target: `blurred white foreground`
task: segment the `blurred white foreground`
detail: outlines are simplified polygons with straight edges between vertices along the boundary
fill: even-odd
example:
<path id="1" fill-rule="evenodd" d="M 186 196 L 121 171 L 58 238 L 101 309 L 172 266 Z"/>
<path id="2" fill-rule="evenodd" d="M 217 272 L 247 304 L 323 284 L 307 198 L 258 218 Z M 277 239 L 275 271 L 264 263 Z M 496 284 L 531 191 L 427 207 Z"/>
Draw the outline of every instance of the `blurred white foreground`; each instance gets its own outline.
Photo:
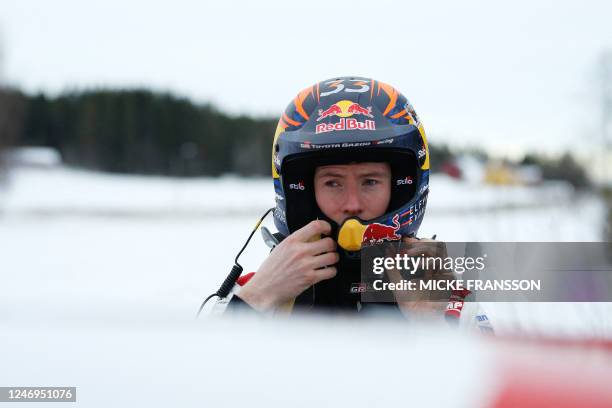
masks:
<path id="1" fill-rule="evenodd" d="M 211 179 L 181 179 L 111 175 L 75 170 L 56 165 L 33 167 L 16 167 L 0 192 L 0 276 L 2 280 L 0 302 L 0 321 L 19 321 L 23 319 L 41 318 L 53 321 L 95 319 L 122 321 L 190 318 L 194 315 L 203 297 L 216 290 L 232 266 L 234 258 L 259 216 L 273 204 L 273 188 L 270 180 L 229 178 Z M 596 196 L 576 196 L 565 184 L 551 183 L 536 187 L 495 187 L 454 181 L 443 176 L 433 176 L 427 211 L 420 233 L 424 238 L 435 234 L 442 241 L 600 241 L 603 227 L 604 206 Z M 610 308 L 606 305 L 491 304 L 488 310 L 498 330 L 514 332 L 521 330 L 567 334 L 609 335 L 612 331 Z M 240 261 L 247 271 L 255 271 L 269 251 L 257 233 Z M 273 228 L 270 218 L 266 224 Z"/>
<path id="2" fill-rule="evenodd" d="M 610 342 L 604 348 L 539 346 L 488 339 L 438 325 L 399 321 L 300 319 L 276 321 L 192 320 L 203 297 L 215 290 L 230 270 L 234 257 L 260 215 L 273 204 L 273 188 L 268 180 L 231 178 L 182 180 L 164 178 L 104 175 L 53 166 L 17 167 L 0 193 L 0 343 L 1 355 L 0 386 L 77 386 L 77 404 L 88 407 L 245 406 L 251 407 L 394 406 L 398 405 L 471 407 L 540 406 L 538 398 L 564 407 L 580 401 L 590 406 L 609 406 L 612 398 L 605 383 L 610 377 Z M 597 197 L 578 197 L 565 185 L 553 184 L 536 187 L 495 188 L 433 176 L 428 210 L 420 234 L 448 241 L 599 241 L 605 209 Z M 500 338 L 522 335 L 571 339 L 612 339 L 612 308 L 607 304 L 488 304 L 489 315 Z M 256 269 L 268 251 L 258 233 L 241 260 L 247 271 Z"/>
<path id="3" fill-rule="evenodd" d="M 0 373 L 0 385 L 76 386 L 78 405 L 88 407 L 165 407 L 172 406 L 237 407 L 325 407 L 330 406 L 375 407 L 413 406 L 440 407 L 569 407 L 574 406 L 609 407 L 612 402 L 612 390 L 608 387 L 611 370 L 612 348 L 559 347 L 517 343 L 478 336 L 435 325 L 406 325 L 396 321 L 378 320 L 344 321 L 302 318 L 289 321 L 254 320 L 132 322 L 124 324 L 80 321 L 71 323 L 0 324 L 3 369 Z"/>

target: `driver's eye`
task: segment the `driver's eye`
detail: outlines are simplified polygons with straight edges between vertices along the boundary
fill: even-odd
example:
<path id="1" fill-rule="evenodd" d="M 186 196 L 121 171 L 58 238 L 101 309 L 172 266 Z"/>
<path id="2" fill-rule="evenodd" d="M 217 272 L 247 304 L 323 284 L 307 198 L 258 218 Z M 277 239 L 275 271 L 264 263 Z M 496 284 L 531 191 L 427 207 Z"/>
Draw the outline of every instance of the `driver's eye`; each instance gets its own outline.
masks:
<path id="1" fill-rule="evenodd" d="M 368 179 L 364 181 L 364 185 L 371 186 L 375 185 L 379 183 L 378 180 L 374 179 Z"/>
<path id="2" fill-rule="evenodd" d="M 324 185 L 330 187 L 338 187 L 340 184 L 335 180 L 329 180 L 324 183 Z"/>

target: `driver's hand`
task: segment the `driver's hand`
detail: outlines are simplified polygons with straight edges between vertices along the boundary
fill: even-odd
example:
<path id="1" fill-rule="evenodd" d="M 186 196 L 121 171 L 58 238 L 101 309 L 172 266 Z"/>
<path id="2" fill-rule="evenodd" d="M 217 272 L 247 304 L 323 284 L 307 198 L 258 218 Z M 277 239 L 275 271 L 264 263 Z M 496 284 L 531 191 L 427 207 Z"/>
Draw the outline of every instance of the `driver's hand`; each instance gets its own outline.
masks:
<path id="1" fill-rule="evenodd" d="M 399 290 L 393 292 L 398 305 L 403 314 L 410 318 L 419 317 L 425 317 L 432 318 L 443 317 L 450 294 L 445 291 L 429 291 L 419 290 L 417 291 Z M 431 239 L 420 239 L 409 237 L 403 237 L 402 242 L 411 246 L 407 249 L 399 253 L 415 257 L 432 257 L 445 259 L 448 255 L 445 243 Z M 419 285 L 419 280 L 450 280 L 454 279 L 452 271 L 441 269 L 429 269 L 425 270 L 421 270 L 418 278 L 411 279 Z M 391 282 L 399 282 L 402 278 L 398 270 L 388 270 L 387 274 Z"/>
<path id="2" fill-rule="evenodd" d="M 339 261 L 339 256 L 336 250 L 336 242 L 331 238 L 317 239 L 322 235 L 330 234 L 332 228 L 328 222 L 321 220 L 315 220 L 306 225 L 283 240 L 270 254 L 247 284 L 239 291 L 238 296 L 252 307 L 260 311 L 271 311 L 288 301 L 296 297 L 309 287 L 320 281 L 334 277 L 337 272 L 336 267 L 332 266 Z"/>

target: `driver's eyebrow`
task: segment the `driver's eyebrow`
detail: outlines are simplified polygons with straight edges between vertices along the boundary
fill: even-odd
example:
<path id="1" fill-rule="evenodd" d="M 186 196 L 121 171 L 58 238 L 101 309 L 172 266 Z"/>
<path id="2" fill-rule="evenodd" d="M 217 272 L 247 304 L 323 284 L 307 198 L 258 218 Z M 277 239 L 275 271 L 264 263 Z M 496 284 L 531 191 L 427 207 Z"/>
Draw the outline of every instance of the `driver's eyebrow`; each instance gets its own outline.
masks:
<path id="1" fill-rule="evenodd" d="M 371 171 L 373 172 L 368 172 L 359 174 L 359 177 L 366 177 L 379 178 L 383 178 L 387 177 L 387 174 L 389 173 L 377 171 Z"/>
<path id="2" fill-rule="evenodd" d="M 322 170 L 318 175 L 318 177 L 332 177 L 341 178 L 345 177 L 343 174 L 333 170 Z"/>

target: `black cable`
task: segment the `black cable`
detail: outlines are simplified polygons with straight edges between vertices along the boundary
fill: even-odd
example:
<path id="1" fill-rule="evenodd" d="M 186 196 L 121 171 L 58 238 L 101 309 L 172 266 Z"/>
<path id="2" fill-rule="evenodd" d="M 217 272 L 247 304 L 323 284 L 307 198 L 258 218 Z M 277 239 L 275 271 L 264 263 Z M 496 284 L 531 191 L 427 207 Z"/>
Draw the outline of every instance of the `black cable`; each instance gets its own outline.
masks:
<path id="1" fill-rule="evenodd" d="M 210 295 L 203 301 L 203 302 L 200 307 L 197 313 L 196 318 L 199 317 L 199 316 L 205 305 L 208 301 L 209 300 L 217 295 L 218 294 L 214 293 Z"/>
<path id="2" fill-rule="evenodd" d="M 269 208 L 259 220 L 253 229 L 246 241 L 244 245 L 235 258 L 235 264 L 239 266 L 238 259 L 239 257 L 246 248 L 252 237 L 255 233 L 265 218 L 270 212 L 274 210 L 274 208 Z"/>
<path id="3" fill-rule="evenodd" d="M 265 218 L 275 208 L 269 208 L 259 220 L 251 232 L 245 243 L 236 256 L 234 262 L 235 264 L 226 278 L 217 291 L 206 298 L 201 305 L 197 313 L 196 318 L 199 316 L 205 305 L 210 299 L 216 296 L 220 298 L 225 298 L 229 294 L 235 283 L 243 271 L 243 267 L 238 263 L 238 259 L 244 251 L 255 233 Z"/>

